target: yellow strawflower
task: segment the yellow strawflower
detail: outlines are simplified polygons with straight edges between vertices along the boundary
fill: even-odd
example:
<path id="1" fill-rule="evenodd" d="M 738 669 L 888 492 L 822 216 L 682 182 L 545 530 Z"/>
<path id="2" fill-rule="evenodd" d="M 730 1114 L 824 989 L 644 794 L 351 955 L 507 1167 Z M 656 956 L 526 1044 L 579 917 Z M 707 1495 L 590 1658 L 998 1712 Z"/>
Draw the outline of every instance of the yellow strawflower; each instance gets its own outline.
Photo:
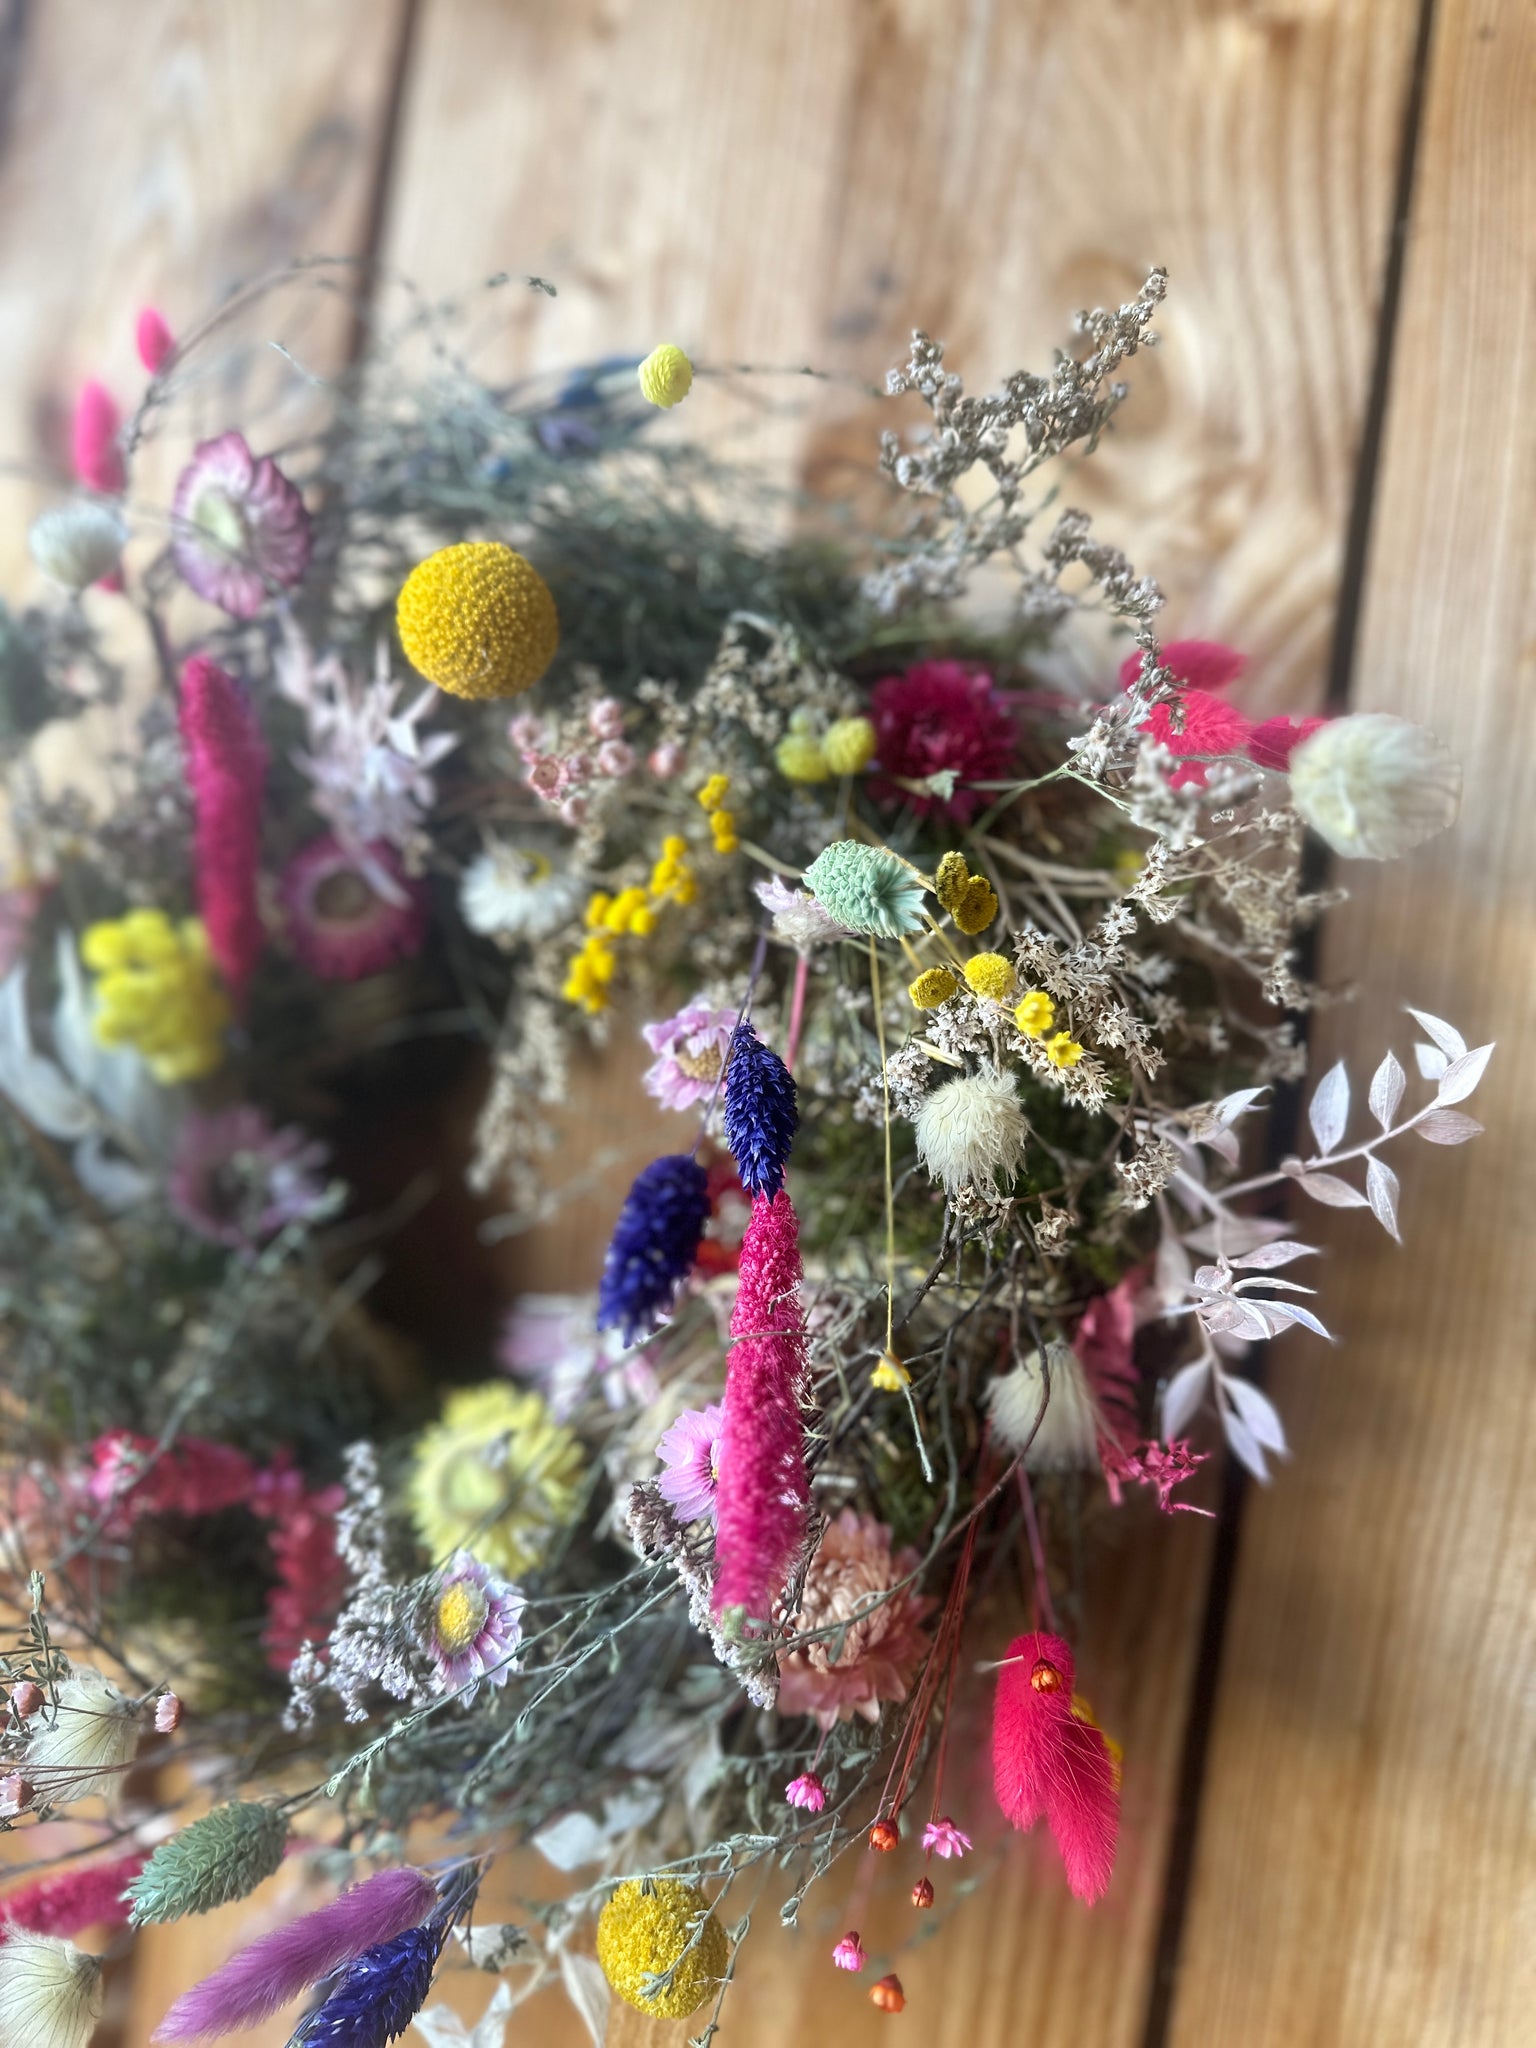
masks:
<path id="1" fill-rule="evenodd" d="M 1013 968 L 1003 955 L 993 952 L 986 952 L 974 956 L 964 964 L 965 979 L 973 992 L 979 996 L 1000 1002 L 1005 1001 L 1012 992 L 1015 978 Z"/>
<path id="2" fill-rule="evenodd" d="M 650 1878 L 627 1881 L 617 1889 L 600 1913 L 596 1936 L 597 1959 L 612 1990 L 627 2003 L 652 2017 L 678 2019 L 695 2013 L 715 1994 L 729 1964 L 729 1947 L 725 1932 L 702 1890 L 677 1878 Z M 654 1980 L 670 1971 L 670 1979 L 658 1985 Z"/>
<path id="3" fill-rule="evenodd" d="M 223 1033 L 231 1018 L 228 1002 L 216 980 L 203 922 L 190 918 L 176 924 L 162 911 L 147 909 L 93 925 L 82 936 L 80 950 L 85 966 L 97 977 L 92 1032 L 105 1047 L 131 1046 L 145 1058 L 156 1080 L 167 1085 L 199 1078 L 217 1070 L 224 1057 Z"/>
<path id="4" fill-rule="evenodd" d="M 1014 1010 L 1014 1021 L 1021 1034 L 1033 1038 L 1039 1038 L 1052 1029 L 1055 1021 L 1054 1001 L 1045 991 L 1031 990 L 1025 994 Z"/>
<path id="5" fill-rule="evenodd" d="M 918 1009 L 927 1011 L 938 1008 L 956 993 L 960 985 L 956 977 L 946 968 L 940 966 L 925 970 L 908 987 L 909 998 Z"/>
<path id="6" fill-rule="evenodd" d="M 1045 1041 L 1045 1050 L 1052 1065 L 1058 1068 L 1066 1068 L 1074 1065 L 1081 1059 L 1084 1047 L 1072 1038 L 1069 1032 L 1063 1030 Z"/>
<path id="7" fill-rule="evenodd" d="M 574 1519 L 579 1506 L 583 1458 L 574 1432 L 554 1422 L 540 1396 L 499 1381 L 451 1393 L 438 1422 L 425 1429 L 417 1443 L 408 1496 L 416 1533 L 423 1546 L 436 1557 L 464 1548 L 495 1570 L 514 1577 L 535 1565 L 554 1536 Z"/>
<path id="8" fill-rule="evenodd" d="M 872 1371 L 870 1383 L 877 1391 L 900 1392 L 911 1383 L 910 1371 L 894 1352 L 888 1350 L 883 1353 Z"/>
<path id="9" fill-rule="evenodd" d="M 837 720 L 830 726 L 820 745 L 828 767 L 835 775 L 851 775 L 862 771 L 874 756 L 876 741 L 875 726 L 867 717 L 855 716 Z"/>
<path id="10" fill-rule="evenodd" d="M 694 372 L 690 359 L 681 348 L 673 344 L 662 344 L 653 349 L 638 367 L 638 379 L 641 392 L 648 403 L 668 410 L 681 402 L 691 389 Z"/>
<path id="11" fill-rule="evenodd" d="M 542 677 L 557 651 L 561 632 L 553 596 L 539 572 L 515 550 L 496 542 L 465 542 L 444 548 L 418 564 L 406 579 L 397 601 L 397 623 L 403 649 L 414 667 L 428 680 L 449 693 L 475 700 L 506 698 L 523 693 Z"/>

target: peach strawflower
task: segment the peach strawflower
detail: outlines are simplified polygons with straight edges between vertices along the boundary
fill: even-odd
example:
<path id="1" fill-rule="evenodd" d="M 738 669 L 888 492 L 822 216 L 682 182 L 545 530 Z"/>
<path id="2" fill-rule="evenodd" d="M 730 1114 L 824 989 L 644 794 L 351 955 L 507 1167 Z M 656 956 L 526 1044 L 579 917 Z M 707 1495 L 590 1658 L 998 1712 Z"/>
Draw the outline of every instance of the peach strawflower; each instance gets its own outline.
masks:
<path id="1" fill-rule="evenodd" d="M 882 1701 L 902 1701 L 928 1644 L 920 1624 L 931 1604 L 911 1587 L 892 1593 L 890 1589 L 917 1564 L 915 1549 L 892 1554 L 889 1528 L 874 1518 L 846 1509 L 828 1526 L 809 1569 L 799 1611 L 791 1624 L 797 1634 L 846 1626 L 841 1641 L 827 1634 L 780 1655 L 780 1712 L 811 1714 L 825 1730 L 855 1714 L 877 1721 Z"/>

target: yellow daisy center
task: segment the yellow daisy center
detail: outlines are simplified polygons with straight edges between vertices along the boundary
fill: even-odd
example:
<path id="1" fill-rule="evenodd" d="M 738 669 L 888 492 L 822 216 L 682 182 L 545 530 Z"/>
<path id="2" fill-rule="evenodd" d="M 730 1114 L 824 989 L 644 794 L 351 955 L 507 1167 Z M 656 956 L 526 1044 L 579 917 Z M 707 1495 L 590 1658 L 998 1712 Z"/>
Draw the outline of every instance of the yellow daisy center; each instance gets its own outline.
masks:
<path id="1" fill-rule="evenodd" d="M 483 1592 L 471 1584 L 459 1580 L 445 1588 L 437 1601 L 435 1630 L 438 1643 L 445 1652 L 453 1656 L 469 1647 L 479 1634 L 488 1613 L 488 1603 Z"/>

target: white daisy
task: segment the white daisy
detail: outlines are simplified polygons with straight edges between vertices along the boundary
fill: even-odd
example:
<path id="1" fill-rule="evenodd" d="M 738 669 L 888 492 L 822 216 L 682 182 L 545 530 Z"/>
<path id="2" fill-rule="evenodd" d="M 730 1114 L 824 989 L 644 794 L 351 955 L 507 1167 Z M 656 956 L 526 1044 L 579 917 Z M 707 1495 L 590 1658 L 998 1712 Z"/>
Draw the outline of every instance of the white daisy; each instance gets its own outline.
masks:
<path id="1" fill-rule="evenodd" d="M 551 937 L 578 917 L 588 893 L 584 878 L 569 869 L 557 869 L 545 853 L 499 841 L 489 845 L 464 873 L 460 893 L 461 906 L 467 925 L 482 936 L 536 939 Z"/>

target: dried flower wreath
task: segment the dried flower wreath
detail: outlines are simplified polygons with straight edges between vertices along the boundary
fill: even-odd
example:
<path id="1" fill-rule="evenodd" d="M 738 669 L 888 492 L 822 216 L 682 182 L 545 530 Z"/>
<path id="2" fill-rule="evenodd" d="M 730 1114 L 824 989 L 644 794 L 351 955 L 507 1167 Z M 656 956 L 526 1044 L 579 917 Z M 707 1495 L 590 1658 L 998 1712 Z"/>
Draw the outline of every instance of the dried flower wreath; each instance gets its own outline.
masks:
<path id="1" fill-rule="evenodd" d="M 251 1894 L 296 1850 L 339 1895 L 257 1941 L 176 2002 L 157 2039 L 217 2039 L 303 1997 L 296 2044 L 461 2038 L 425 2001 L 445 1949 L 505 1976 L 484 2026 L 558 1979 L 599 2033 L 609 1992 L 659 2017 L 719 2010 L 736 1961 L 738 1887 L 785 1873 L 784 1919 L 847 1848 L 891 1852 L 921 1820 L 915 1908 L 930 1908 L 985 1817 L 944 1792 L 949 1729 L 992 1659 L 995 1801 L 1015 1829 L 1046 1821 L 1072 1892 L 1092 1903 L 1113 1879 L 1121 1754 L 1075 1686 L 1069 1546 L 1053 1539 L 1140 1489 L 1170 1513 L 1219 1440 L 1260 1480 L 1286 1445 L 1281 1419 L 1245 1364 L 1292 1325 L 1323 1337 L 1281 1198 L 1366 1207 L 1398 1235 L 1397 1141 L 1463 1142 L 1488 1051 L 1417 1011 L 1422 1105 L 1390 1050 L 1368 1086 L 1369 1136 L 1352 1135 L 1342 1065 L 1312 1095 L 1310 1156 L 1243 1160 L 1268 1091 L 1303 1074 L 1301 936 L 1331 899 L 1302 880 L 1306 830 L 1344 859 L 1397 857 L 1454 819 L 1459 774 L 1431 734 L 1384 714 L 1252 721 L 1233 649 L 1153 636 L 1161 594 L 1036 476 L 1105 432 L 1165 291 L 1160 271 L 1124 307 L 1079 316 L 1077 351 L 974 397 L 922 333 L 887 388 L 927 409 L 923 432 L 883 438 L 892 516 L 868 534 L 823 525 L 651 423 L 713 374 L 673 346 L 508 390 L 477 382 L 451 348 L 460 309 L 415 308 L 276 453 L 253 452 L 253 417 L 189 448 L 166 512 L 135 494 L 141 467 L 213 388 L 235 314 L 264 317 L 259 289 L 179 344 L 155 313 L 138 323 L 149 386 L 127 425 L 100 384 L 81 393 L 73 448 L 83 492 L 36 520 L 32 553 L 64 596 L 0 620 L 0 700 L 16 861 L 0 919 L 0 1307 L 13 1387 L 4 1422 L 5 1539 L 25 1610 L 0 1737 L 0 1813 L 12 1827 L 82 1806 L 97 1851 L 39 1872 L 0 1901 L 0 2042 L 87 2043 L 102 2005 L 85 1929 L 167 1921 Z M 507 1210 L 484 1234 L 558 1214 L 574 1177 L 556 1139 L 573 1047 L 640 1026 L 653 1058 L 643 1085 L 686 1135 L 641 1171 L 617 1212 L 596 1296 L 514 1299 L 491 1342 L 406 1355 L 368 1293 L 404 1252 L 339 1132 L 392 1116 L 406 1065 L 450 1040 L 483 1074 L 473 1147 L 452 1169 Z M 44 782 L 35 736 L 136 690 L 140 737 L 90 797 Z M 519 1923 L 473 1924 L 475 1895 L 496 1852 L 527 1839 L 580 1881 Z M 169 1827 L 152 1765 L 174 1743 L 213 1809 Z M 965 601 L 982 569 L 1008 578 L 1008 603 L 985 628 Z M 858 1974 L 869 1955 L 849 1931 L 827 1965 Z M 886 2013 L 906 2003 L 894 1971 L 868 1993 Z"/>

